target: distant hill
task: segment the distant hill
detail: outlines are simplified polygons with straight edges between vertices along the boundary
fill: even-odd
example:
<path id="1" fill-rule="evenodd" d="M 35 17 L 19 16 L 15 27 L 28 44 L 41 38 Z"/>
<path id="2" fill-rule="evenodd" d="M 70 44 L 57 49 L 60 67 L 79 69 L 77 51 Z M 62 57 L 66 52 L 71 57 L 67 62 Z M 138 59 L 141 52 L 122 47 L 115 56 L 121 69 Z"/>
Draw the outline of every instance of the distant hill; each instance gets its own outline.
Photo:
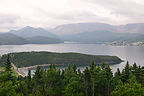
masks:
<path id="1" fill-rule="evenodd" d="M 128 24 L 124 25 L 116 26 L 117 31 L 123 33 L 137 33 L 144 34 L 144 23 L 131 23 L 133 24 Z"/>
<path id="2" fill-rule="evenodd" d="M 108 24 L 100 23 L 78 23 L 74 24 L 67 24 L 58 26 L 55 28 L 48 30 L 51 32 L 58 35 L 70 35 L 79 33 L 84 32 L 101 31 L 100 30 L 104 31 L 102 30 L 111 31 L 115 31 L 115 30 L 114 26 Z"/>
<path id="3" fill-rule="evenodd" d="M 10 33 L 3 33 L 1 34 L 0 35 L 0 45 L 12 45 L 23 44 L 27 44 L 28 43 L 27 40 L 26 40 L 23 38 Z"/>
<path id="4" fill-rule="evenodd" d="M 70 64 L 77 64 L 75 65 L 80 66 L 89 65 L 94 59 L 95 63 L 96 64 L 101 64 L 105 62 L 107 64 L 118 64 L 122 62 L 122 60 L 116 56 L 112 56 L 98 55 L 89 55 L 77 53 L 63 53 L 47 52 L 21 52 L 19 53 L 10 53 L 12 63 L 19 67 L 24 67 L 36 65 L 47 64 L 54 64 L 58 65 L 63 66 Z M 7 55 L 3 55 L 0 59 L 0 66 L 3 66 L 4 63 L 7 58 Z"/>
<path id="5" fill-rule="evenodd" d="M 64 39 L 64 41 L 81 42 L 79 43 L 103 43 L 108 42 L 119 41 L 123 42 L 121 41 L 129 42 L 144 41 L 144 34 L 128 33 L 118 33 L 107 31 L 93 31 L 91 32 L 84 32 L 72 35 L 69 35 L 61 36 L 62 39 Z"/>
<path id="6" fill-rule="evenodd" d="M 135 23 L 123 25 L 114 25 L 116 26 L 112 25 L 103 23 L 77 23 L 75 24 L 67 24 L 58 26 L 52 29 L 48 29 L 50 30 L 48 31 L 58 35 L 70 35 L 79 33 L 84 32 L 100 31 L 104 31 L 103 30 L 112 32 L 121 33 L 139 33 L 144 34 L 144 23 Z"/>
<path id="7" fill-rule="evenodd" d="M 4 33 L 0 33 L 0 45 L 12 45 L 27 44 L 49 44 L 58 43 L 62 43 L 63 41 L 59 39 L 59 37 L 58 36 L 51 33 L 41 28 L 35 28 L 27 26 L 28 27 L 25 27 L 19 30 L 12 30 L 8 32 Z"/>
<path id="8" fill-rule="evenodd" d="M 18 36 L 26 38 L 26 37 L 30 37 L 41 36 L 53 38 L 57 38 L 59 37 L 55 35 L 42 28 L 35 28 L 28 26 L 25 27 L 19 30 L 12 30 L 8 33 L 12 33 Z"/>
<path id="9" fill-rule="evenodd" d="M 93 31 L 91 32 L 84 32 L 73 35 L 69 35 L 61 36 L 61 38 L 62 38 L 66 41 L 71 41 L 85 43 L 95 43 L 110 42 L 115 40 L 119 40 L 122 36 L 122 34 L 118 33 L 111 32 L 107 31 Z"/>
<path id="10" fill-rule="evenodd" d="M 24 38 L 31 44 L 48 44 L 59 43 L 63 43 L 63 41 L 57 38 L 56 40 L 56 38 L 52 38 L 43 36 L 34 36 L 36 37 L 32 37 Z"/>
<path id="11" fill-rule="evenodd" d="M 11 33 L 1 33 L 0 36 L 0 45 L 15 45 L 30 44 L 52 44 L 59 43 L 63 43 L 63 41 L 59 39 L 46 37 L 42 36 L 29 37 L 25 38 L 15 35 Z"/>
<path id="12" fill-rule="evenodd" d="M 22 38 L 19 41 L 11 43 L 13 40 L 14 39 L 10 39 L 5 36 L 2 36 L 0 39 L 6 41 L 1 41 L 2 43 L 0 44 L 26 44 L 24 43 L 33 44 L 46 44 L 57 43 L 61 43 L 64 41 L 68 41 L 86 43 L 95 43 L 114 42 L 116 41 L 121 42 L 134 42 L 134 44 L 137 40 L 137 42 L 142 41 L 143 44 L 144 40 L 144 23 L 139 23 L 123 25 L 115 26 L 107 24 L 101 23 L 78 23 L 76 24 L 67 24 L 58 26 L 55 28 L 48 31 L 42 28 L 35 28 L 28 26 L 18 30 L 12 30 L 9 32 L 7 32 L 14 36 L 12 37 Z M 56 34 L 58 35 L 55 35 Z"/>

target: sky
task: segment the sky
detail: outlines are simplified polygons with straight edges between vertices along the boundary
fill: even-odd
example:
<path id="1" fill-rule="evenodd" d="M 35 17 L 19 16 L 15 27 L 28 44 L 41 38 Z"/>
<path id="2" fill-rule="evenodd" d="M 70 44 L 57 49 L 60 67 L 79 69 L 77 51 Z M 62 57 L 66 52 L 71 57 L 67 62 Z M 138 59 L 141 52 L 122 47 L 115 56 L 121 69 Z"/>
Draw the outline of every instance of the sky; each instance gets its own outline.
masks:
<path id="1" fill-rule="evenodd" d="M 48 29 L 53 28 L 58 25 L 73 23 L 94 22 L 106 23 L 114 25 L 118 25 L 132 23 L 144 23 L 144 11 L 143 13 L 144 7 L 144 0 L 0 0 L 0 32 L 8 32 L 6 31 L 12 30 L 19 29 L 26 26 L 36 27 L 40 27 Z"/>

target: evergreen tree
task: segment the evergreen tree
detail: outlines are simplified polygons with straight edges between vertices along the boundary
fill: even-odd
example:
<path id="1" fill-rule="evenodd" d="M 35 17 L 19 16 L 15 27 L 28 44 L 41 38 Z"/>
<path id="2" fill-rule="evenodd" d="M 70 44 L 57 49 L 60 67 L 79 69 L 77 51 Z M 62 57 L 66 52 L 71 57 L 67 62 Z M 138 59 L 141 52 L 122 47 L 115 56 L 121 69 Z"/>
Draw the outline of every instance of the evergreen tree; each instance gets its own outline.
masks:
<path id="1" fill-rule="evenodd" d="M 41 75 L 41 68 L 38 66 L 35 72 L 34 78 L 36 82 L 36 83 L 40 83 Z"/>
<path id="2" fill-rule="evenodd" d="M 10 72 L 12 67 L 10 59 L 10 55 L 8 53 L 7 58 L 7 59 L 5 63 L 5 70 L 6 72 Z"/>
<path id="3" fill-rule="evenodd" d="M 91 92 L 91 86 L 90 81 L 91 83 L 91 77 L 90 72 L 87 66 L 86 69 L 84 71 L 84 84 L 85 94 L 86 96 L 90 96 L 90 92 L 91 94 L 90 90 Z"/>
<path id="4" fill-rule="evenodd" d="M 93 60 L 90 65 L 90 71 L 91 75 L 92 87 L 92 96 L 96 95 L 95 94 L 95 86 L 94 83 L 95 85 L 94 76 L 94 68 L 97 66 L 93 63 L 95 62 Z"/>
<path id="5" fill-rule="evenodd" d="M 128 82 L 128 80 L 130 77 L 131 72 L 128 60 L 126 64 L 126 65 L 122 72 L 121 80 L 124 82 Z"/>
<path id="6" fill-rule="evenodd" d="M 136 78 L 134 76 L 130 76 L 132 77 L 128 80 L 128 83 L 124 83 L 124 85 L 120 80 L 119 83 L 115 89 L 114 88 L 113 95 L 111 96 L 144 96 L 144 90 L 141 86 L 141 84 L 137 83 Z"/>
<path id="7" fill-rule="evenodd" d="M 31 93 L 32 91 L 32 85 L 31 74 L 31 70 L 28 70 L 28 75 L 26 81 L 27 87 L 28 89 L 28 93 Z"/>
<path id="8" fill-rule="evenodd" d="M 93 70 L 95 66 L 94 61 L 92 61 L 90 65 L 90 70 Z"/>
<path id="9" fill-rule="evenodd" d="M 107 95 L 110 96 L 112 89 L 112 84 L 113 74 L 109 66 L 110 65 L 108 65 L 105 70 L 106 72 L 107 84 Z"/>
<path id="10" fill-rule="evenodd" d="M 76 65 L 74 64 L 72 67 L 74 73 L 77 73 L 76 69 L 77 69 Z"/>

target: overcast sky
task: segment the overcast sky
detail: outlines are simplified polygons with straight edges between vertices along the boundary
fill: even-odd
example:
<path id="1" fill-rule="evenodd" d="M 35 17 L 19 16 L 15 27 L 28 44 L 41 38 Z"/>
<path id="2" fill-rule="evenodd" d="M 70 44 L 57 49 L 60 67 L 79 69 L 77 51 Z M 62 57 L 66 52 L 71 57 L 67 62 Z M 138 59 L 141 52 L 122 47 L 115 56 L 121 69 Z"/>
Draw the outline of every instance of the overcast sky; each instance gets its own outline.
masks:
<path id="1" fill-rule="evenodd" d="M 99 22 L 111 24 L 115 25 L 131 23 L 144 23 L 144 0 L 0 0 L 0 31 L 2 32 L 7 31 L 11 29 L 17 29 L 21 28 L 25 26 L 40 27 L 46 28 L 50 28 L 54 27 L 58 25 L 70 23 L 92 22 Z"/>

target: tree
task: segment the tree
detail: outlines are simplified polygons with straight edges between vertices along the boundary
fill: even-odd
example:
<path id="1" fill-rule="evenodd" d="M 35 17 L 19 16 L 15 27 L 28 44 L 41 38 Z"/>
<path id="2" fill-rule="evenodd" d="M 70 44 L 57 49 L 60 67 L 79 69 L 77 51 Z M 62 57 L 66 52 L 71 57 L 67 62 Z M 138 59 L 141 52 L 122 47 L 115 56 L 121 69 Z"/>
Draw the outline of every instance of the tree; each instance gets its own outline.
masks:
<path id="1" fill-rule="evenodd" d="M 16 96 L 15 87 L 14 87 L 12 82 L 10 81 L 6 82 L 0 83 L 0 96 Z"/>
<path id="2" fill-rule="evenodd" d="M 32 92 L 34 95 L 35 96 L 41 96 L 40 92 L 39 88 L 40 90 L 41 84 L 41 76 L 42 78 L 41 73 L 41 68 L 38 66 L 35 72 L 35 76 L 34 74 L 33 79 L 34 87 Z"/>
<path id="3" fill-rule="evenodd" d="M 128 60 L 126 64 L 126 65 L 122 72 L 121 79 L 123 82 L 128 82 L 128 81 L 130 77 L 131 72 Z"/>
<path id="4" fill-rule="evenodd" d="M 119 80 L 120 78 L 121 73 L 119 68 L 117 68 L 117 72 L 115 74 L 115 78 L 116 76 Z"/>
<path id="5" fill-rule="evenodd" d="M 92 61 L 90 65 L 90 70 L 93 70 L 95 66 L 94 61 Z"/>
<path id="6" fill-rule="evenodd" d="M 28 70 L 28 75 L 26 79 L 27 89 L 28 89 L 28 93 L 31 93 L 32 91 L 32 83 L 31 74 L 31 70 Z"/>
<path id="7" fill-rule="evenodd" d="M 12 67 L 10 59 L 10 55 L 8 53 L 7 58 L 7 59 L 5 63 L 5 70 L 6 72 L 10 72 Z"/>
<path id="8" fill-rule="evenodd" d="M 105 69 L 106 73 L 107 83 L 107 95 L 110 96 L 112 89 L 111 85 L 112 85 L 113 74 L 109 66 L 109 64 Z"/>
<path id="9" fill-rule="evenodd" d="M 92 96 L 96 95 L 95 94 L 95 90 L 94 81 L 94 68 L 97 66 L 93 63 L 95 62 L 93 60 L 90 65 L 90 71 L 91 75 L 92 87 Z"/>
<path id="10" fill-rule="evenodd" d="M 45 74 L 45 75 L 42 76 L 43 84 L 42 85 L 43 89 L 39 91 L 44 95 L 42 96 L 60 96 L 62 92 L 63 88 L 61 77 L 60 72 L 59 74 L 59 70 L 55 69 L 55 67 L 52 68 L 47 70 Z"/>
<path id="11" fill-rule="evenodd" d="M 76 71 L 77 68 L 75 63 L 72 67 L 74 73 L 78 73 Z"/>
<path id="12" fill-rule="evenodd" d="M 79 81 L 77 77 L 73 77 L 70 79 L 70 83 L 66 86 L 64 93 L 65 96 L 83 96 L 83 93 L 79 90 L 81 90 L 81 86 Z"/>
<path id="13" fill-rule="evenodd" d="M 137 83 L 135 76 L 131 75 L 131 77 L 128 81 L 128 83 L 122 83 L 120 80 L 119 83 L 114 90 L 112 94 L 114 96 L 144 96 L 144 90 L 141 86 L 141 84 Z"/>
<path id="14" fill-rule="evenodd" d="M 40 83 L 41 73 L 41 68 L 38 66 L 35 72 L 34 78 L 37 83 Z"/>
<path id="15" fill-rule="evenodd" d="M 86 69 L 84 71 L 84 83 L 85 95 L 88 96 L 90 95 L 90 92 L 91 86 L 90 84 L 91 78 L 90 72 L 87 66 Z"/>

